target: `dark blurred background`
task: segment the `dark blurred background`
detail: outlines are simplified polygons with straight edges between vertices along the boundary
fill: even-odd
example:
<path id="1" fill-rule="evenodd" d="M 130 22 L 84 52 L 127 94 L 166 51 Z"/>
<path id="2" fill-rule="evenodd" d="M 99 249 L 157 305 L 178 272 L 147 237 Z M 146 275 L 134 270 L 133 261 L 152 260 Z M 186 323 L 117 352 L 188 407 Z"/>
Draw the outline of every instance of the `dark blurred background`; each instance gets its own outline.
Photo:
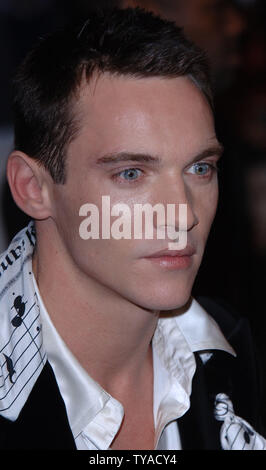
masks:
<path id="1" fill-rule="evenodd" d="M 1 202 L 0 225 L 0 252 L 4 249 L 11 237 L 25 225 L 26 219 L 13 204 L 4 177 L 6 157 L 12 146 L 12 117 L 10 101 L 10 86 L 11 78 L 17 65 L 37 38 L 64 25 L 72 20 L 85 19 L 88 12 L 93 8 L 106 5 L 133 6 L 137 5 L 152 10 L 182 26 L 188 36 L 208 52 L 212 65 L 216 107 L 216 124 L 218 136 L 226 148 L 220 167 L 220 201 L 215 222 L 210 235 L 205 256 L 194 287 L 194 294 L 212 296 L 223 300 L 242 315 L 248 317 L 262 362 L 265 400 L 264 419 L 266 423 L 266 295 L 266 85 L 266 0 L 111 0 L 107 1 L 81 0 L 70 1 L 56 0 L 0 0 L 0 62 L 1 66 L 0 81 L 0 180 Z"/>

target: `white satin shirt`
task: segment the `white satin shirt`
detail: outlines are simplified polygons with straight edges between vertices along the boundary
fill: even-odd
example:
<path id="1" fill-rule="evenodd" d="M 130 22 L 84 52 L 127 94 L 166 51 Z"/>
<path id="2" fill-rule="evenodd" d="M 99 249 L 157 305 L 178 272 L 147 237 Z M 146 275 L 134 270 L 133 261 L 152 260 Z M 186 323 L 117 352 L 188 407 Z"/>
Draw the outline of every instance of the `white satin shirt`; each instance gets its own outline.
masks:
<path id="1" fill-rule="evenodd" d="M 212 349 L 219 349 L 235 355 L 234 351 L 222 334 L 217 324 L 197 302 L 194 298 L 190 307 L 185 313 L 175 317 L 159 319 L 152 342 L 154 377 L 154 388 L 153 407 L 156 445 L 155 450 L 181 450 L 181 444 L 178 429 L 177 420 L 189 409 L 192 380 L 196 366 L 193 352 L 202 350 L 201 357 L 204 362 L 209 359 Z M 39 292 L 35 279 L 33 279 L 41 311 L 44 347 L 49 361 L 52 367 L 62 396 L 65 404 L 69 422 L 75 441 L 78 450 L 108 450 L 120 427 L 124 413 L 122 404 L 109 394 L 95 381 L 88 374 L 81 366 L 63 341 L 52 323 Z"/>

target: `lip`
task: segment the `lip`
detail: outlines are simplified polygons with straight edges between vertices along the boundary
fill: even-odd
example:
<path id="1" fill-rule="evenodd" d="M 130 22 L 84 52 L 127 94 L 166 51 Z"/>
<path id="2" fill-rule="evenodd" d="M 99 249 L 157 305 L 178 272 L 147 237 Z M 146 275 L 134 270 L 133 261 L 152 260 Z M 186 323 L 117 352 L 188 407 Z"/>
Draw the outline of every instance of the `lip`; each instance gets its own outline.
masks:
<path id="1" fill-rule="evenodd" d="M 182 250 L 171 250 L 167 249 L 161 250 L 145 257 L 146 258 L 151 258 L 170 257 L 174 257 L 193 256 L 191 255 L 195 254 L 195 250 L 191 245 L 187 245 L 187 247 Z"/>
<path id="2" fill-rule="evenodd" d="M 176 270 L 185 269 L 191 266 L 192 262 L 192 257 L 196 252 L 193 247 L 188 245 L 185 249 L 181 250 L 173 250 L 165 249 L 154 253 L 144 258 L 148 260 L 154 264 L 158 265 L 163 268 L 170 270 Z"/>

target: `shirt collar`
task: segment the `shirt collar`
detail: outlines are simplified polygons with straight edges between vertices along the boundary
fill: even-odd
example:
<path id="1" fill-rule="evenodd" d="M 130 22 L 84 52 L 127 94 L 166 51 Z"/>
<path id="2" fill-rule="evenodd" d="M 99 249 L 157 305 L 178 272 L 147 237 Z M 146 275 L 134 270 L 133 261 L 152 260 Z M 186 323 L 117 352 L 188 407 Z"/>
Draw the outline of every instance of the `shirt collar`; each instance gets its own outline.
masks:
<path id="1" fill-rule="evenodd" d="M 188 308 L 182 314 L 159 319 L 152 342 L 153 348 L 154 380 L 154 418 L 156 433 L 157 444 L 164 428 L 168 423 L 182 416 L 189 409 L 192 381 L 196 366 L 193 352 L 212 349 L 221 349 L 234 355 L 233 350 L 222 334 L 218 326 L 194 298 L 193 298 Z M 67 347 L 53 325 L 39 293 L 37 284 L 33 276 L 34 287 L 39 301 L 42 319 L 44 342 L 49 361 L 53 367 L 56 378 L 65 403 L 69 421 L 77 445 L 83 445 L 81 440 L 87 441 L 87 445 L 97 449 L 108 449 L 120 427 L 124 413 L 123 406 L 86 373 Z"/>
<path id="2" fill-rule="evenodd" d="M 84 431 L 94 436 L 96 448 L 105 448 L 113 439 L 123 418 L 123 406 L 109 394 L 94 380 L 89 375 L 83 368 L 61 338 L 54 326 L 50 318 L 40 294 L 35 278 L 32 278 L 40 304 L 43 329 L 43 339 L 47 355 L 54 371 L 59 388 L 65 403 L 69 422 L 75 439 Z M 104 427 L 102 426 L 103 421 L 108 424 L 103 440 L 103 433 L 98 431 Z"/>
<path id="3" fill-rule="evenodd" d="M 46 312 L 32 274 L 32 258 L 35 242 L 34 222 L 31 222 L 28 227 L 22 230 L 12 241 L 8 249 L 1 257 L 0 262 L 5 264 L 6 268 L 0 277 L 1 323 L 0 350 L 1 354 L 0 363 L 1 370 L 0 379 L 0 414 L 12 420 L 17 418 L 29 395 L 46 361 L 49 343 L 46 337 L 43 345 L 46 330 L 42 333 L 42 314 Z M 195 363 L 192 352 L 219 349 L 235 354 L 233 350 L 222 334 L 218 326 L 215 322 L 197 302 L 194 298 L 186 311 L 179 315 L 167 318 L 160 318 L 153 339 L 153 345 L 161 361 L 173 380 L 178 382 L 179 396 L 186 401 L 185 408 L 189 406 L 188 396 L 190 395 L 192 378 L 195 371 Z M 88 409 L 88 395 L 80 398 L 86 403 L 86 411 L 84 415 L 77 414 L 74 407 L 70 419 L 77 433 L 89 420 L 96 418 L 100 410 L 105 409 L 106 416 L 110 416 L 110 406 L 119 416 L 119 421 L 123 419 L 123 411 L 120 404 L 103 390 L 100 385 L 95 383 L 81 367 L 66 347 L 63 352 L 68 355 L 66 361 L 60 361 L 60 354 L 55 354 L 62 374 L 67 378 L 68 387 L 69 399 L 76 395 L 75 386 L 81 391 L 80 383 L 86 383 L 86 391 L 88 385 L 97 395 L 97 401 L 91 401 Z M 22 321 L 20 326 L 14 326 L 13 318 L 19 317 L 18 310 L 14 308 L 14 299 L 19 296 L 18 302 L 28 307 L 21 317 Z M 77 386 L 74 375 L 78 369 L 80 373 L 81 381 Z M 53 354 L 53 350 L 49 350 L 49 354 Z M 58 334 L 59 344 L 61 339 Z M 62 341 L 61 347 L 65 346 Z"/>
<path id="4" fill-rule="evenodd" d="M 192 298 L 187 308 L 181 314 L 176 316 L 175 320 L 179 328 L 187 342 L 192 352 L 215 350 L 222 350 L 234 356 L 237 356 L 234 350 L 225 338 L 216 322 L 196 300 Z"/>
<path id="5" fill-rule="evenodd" d="M 154 411 L 155 423 L 157 422 L 156 434 L 157 442 L 165 426 L 170 422 L 179 418 L 186 412 L 190 405 L 190 397 L 192 386 L 192 381 L 196 367 L 194 352 L 199 352 L 203 362 L 206 362 L 212 354 L 212 351 L 217 349 L 225 351 L 230 354 L 235 355 L 234 351 L 223 335 L 218 325 L 213 319 L 201 306 L 195 299 L 191 298 L 190 302 L 187 305 L 179 314 L 167 316 L 163 314 L 159 320 L 153 339 L 154 373 Z"/>
<path id="6" fill-rule="evenodd" d="M 40 317 L 40 310 L 32 282 L 32 258 L 35 242 L 35 228 L 32 221 L 28 226 L 17 234 L 6 251 L 0 257 L 0 301 L 1 305 L 0 316 L 0 415 L 12 420 L 16 420 L 45 364 L 47 357 L 43 346 L 42 335 L 42 327 Z"/>

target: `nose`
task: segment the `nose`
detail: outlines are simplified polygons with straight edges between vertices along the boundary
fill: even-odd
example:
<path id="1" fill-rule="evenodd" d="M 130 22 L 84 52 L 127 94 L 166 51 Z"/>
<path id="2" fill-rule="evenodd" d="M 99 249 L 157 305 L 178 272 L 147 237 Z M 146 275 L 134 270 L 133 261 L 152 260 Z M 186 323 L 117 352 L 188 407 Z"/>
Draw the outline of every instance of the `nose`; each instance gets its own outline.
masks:
<path id="1" fill-rule="evenodd" d="M 158 187 L 156 189 L 156 202 L 164 205 L 164 218 L 160 217 L 154 217 L 154 228 L 158 231 L 167 231 L 168 235 L 175 232 L 183 231 L 190 232 L 199 222 L 193 206 L 194 206 L 192 196 L 181 175 L 180 177 L 165 181 Z"/>

